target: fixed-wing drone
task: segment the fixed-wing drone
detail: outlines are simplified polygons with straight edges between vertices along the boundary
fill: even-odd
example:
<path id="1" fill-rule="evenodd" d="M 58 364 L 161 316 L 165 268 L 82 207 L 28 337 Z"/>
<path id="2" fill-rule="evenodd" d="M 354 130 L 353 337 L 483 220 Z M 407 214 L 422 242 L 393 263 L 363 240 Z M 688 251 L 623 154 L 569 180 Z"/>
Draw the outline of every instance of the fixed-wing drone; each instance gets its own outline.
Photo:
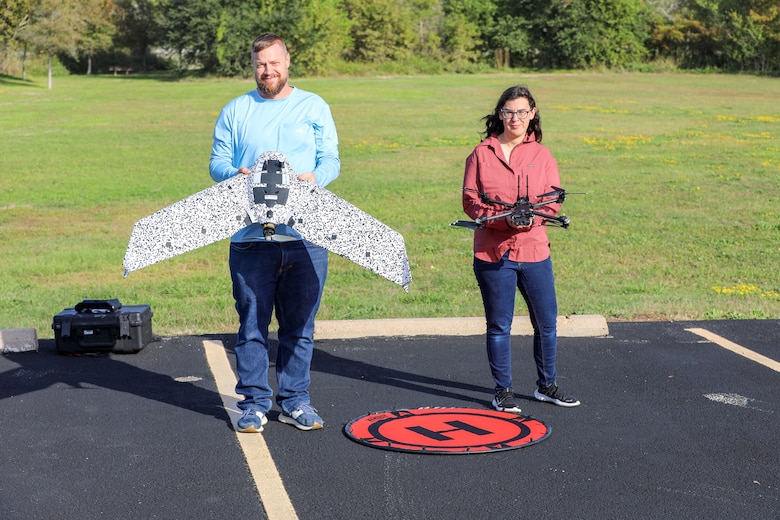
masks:
<path id="1" fill-rule="evenodd" d="M 481 228 L 488 221 L 509 217 L 514 225 L 518 227 L 527 227 L 532 225 L 537 217 L 542 220 L 542 225 L 548 225 L 565 228 L 569 227 L 570 221 L 569 217 L 561 215 L 552 215 L 539 211 L 537 209 L 553 203 L 564 203 L 567 193 L 564 189 L 556 186 L 551 186 L 553 190 L 535 197 L 540 202 L 532 203 L 527 195 L 521 196 L 513 203 L 501 201 L 490 198 L 488 194 L 471 188 L 463 188 L 464 191 L 472 191 L 478 193 L 482 202 L 486 204 L 492 204 L 502 207 L 509 208 L 504 212 L 490 216 L 478 217 L 475 221 L 461 220 L 453 222 L 450 226 L 458 226 L 473 229 Z"/>
<path id="2" fill-rule="evenodd" d="M 136 222 L 133 229 L 124 259 L 125 276 L 138 269 L 229 237 L 249 224 L 261 224 L 266 241 L 284 241 L 292 238 L 276 232 L 279 225 L 289 226 L 308 241 L 352 261 L 401 286 L 406 290 L 412 279 L 403 237 L 391 228 L 324 188 L 310 182 L 300 181 L 281 152 L 266 152 L 257 159 L 248 175 L 236 175 L 158 211 Z"/>

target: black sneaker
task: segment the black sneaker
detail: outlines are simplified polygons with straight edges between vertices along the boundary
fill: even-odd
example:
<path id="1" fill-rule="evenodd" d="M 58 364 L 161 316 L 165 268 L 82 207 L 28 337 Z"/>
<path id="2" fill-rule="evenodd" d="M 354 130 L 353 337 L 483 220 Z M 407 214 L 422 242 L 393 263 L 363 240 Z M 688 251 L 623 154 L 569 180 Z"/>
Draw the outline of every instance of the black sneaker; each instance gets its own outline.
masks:
<path id="1" fill-rule="evenodd" d="M 514 394 L 511 388 L 497 389 L 491 405 L 498 411 L 520 414 L 521 410 L 517 405 Z"/>
<path id="2" fill-rule="evenodd" d="M 581 402 L 572 397 L 564 395 L 556 383 L 554 383 L 547 387 L 539 387 L 535 390 L 534 395 L 535 398 L 540 401 L 553 403 L 558 406 L 567 407 L 575 407 L 580 405 Z"/>

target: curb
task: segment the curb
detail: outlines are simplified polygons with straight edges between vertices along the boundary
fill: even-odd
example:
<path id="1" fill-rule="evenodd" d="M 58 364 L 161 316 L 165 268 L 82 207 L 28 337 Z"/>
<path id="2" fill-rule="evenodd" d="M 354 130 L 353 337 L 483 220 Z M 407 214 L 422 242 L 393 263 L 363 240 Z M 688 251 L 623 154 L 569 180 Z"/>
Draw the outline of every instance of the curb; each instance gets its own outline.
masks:
<path id="1" fill-rule="evenodd" d="M 464 318 L 424 318 L 402 319 L 344 320 L 315 321 L 314 339 L 350 339 L 368 337 L 451 336 L 473 336 L 485 334 L 485 317 L 466 317 Z M 606 319 L 599 315 L 574 315 L 572 316 L 559 316 L 557 322 L 557 337 L 600 337 L 609 335 Z M 533 336 L 533 329 L 528 316 L 514 316 L 511 335 Z"/>
<path id="2" fill-rule="evenodd" d="M 12 329 L 4 329 L 0 330 L 0 354 L 31 351 L 38 351 L 38 341 L 36 329 L 32 328 L 16 328 Z"/>
<path id="3" fill-rule="evenodd" d="M 485 334 L 485 317 L 457 317 L 451 318 L 374 319 L 356 320 L 331 320 L 315 321 L 314 340 L 338 339 L 351 339 L 373 337 L 453 336 L 480 336 Z M 557 320 L 557 337 L 602 337 L 610 335 L 606 319 L 599 315 L 573 315 L 571 316 L 559 316 Z M 0 353 L 32 351 L 38 351 L 38 340 L 35 329 L 0 329 Z M 533 336 L 533 329 L 528 316 L 514 316 L 511 334 L 515 336 Z"/>

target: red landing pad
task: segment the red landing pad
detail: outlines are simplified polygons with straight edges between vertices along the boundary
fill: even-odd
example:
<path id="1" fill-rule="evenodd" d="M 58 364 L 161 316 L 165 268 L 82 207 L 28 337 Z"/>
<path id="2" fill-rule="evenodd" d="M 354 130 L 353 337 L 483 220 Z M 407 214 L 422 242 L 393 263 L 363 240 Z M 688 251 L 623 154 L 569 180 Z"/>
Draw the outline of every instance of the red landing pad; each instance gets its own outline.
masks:
<path id="1" fill-rule="evenodd" d="M 358 443 L 381 449 L 426 454 L 469 454 L 508 450 L 529 446 L 545 439 L 551 434 L 551 427 L 533 417 L 489 410 L 466 408 L 420 408 L 371 413 L 353 420 L 344 427 L 346 435 Z"/>

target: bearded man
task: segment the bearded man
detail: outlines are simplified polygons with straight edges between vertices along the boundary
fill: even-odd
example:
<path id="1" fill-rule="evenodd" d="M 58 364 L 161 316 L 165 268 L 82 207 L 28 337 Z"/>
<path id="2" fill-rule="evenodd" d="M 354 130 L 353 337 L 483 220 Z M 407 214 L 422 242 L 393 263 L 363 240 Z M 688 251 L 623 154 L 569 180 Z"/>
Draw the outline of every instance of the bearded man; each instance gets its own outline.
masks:
<path id="1" fill-rule="evenodd" d="M 229 263 L 239 327 L 235 349 L 238 381 L 235 392 L 244 398 L 237 404 L 243 412 L 236 425 L 240 432 L 261 432 L 267 421 L 267 415 L 272 406 L 273 391 L 269 384 L 269 325 L 274 311 L 278 324 L 278 344 L 275 363 L 278 388 L 275 401 L 280 408 L 279 420 L 302 430 L 322 429 L 324 422 L 312 405 L 309 392 L 315 316 L 319 307 L 327 273 L 328 251 L 303 239 L 294 229 L 285 225 L 276 225 L 274 241 L 265 240 L 262 224 L 252 223 L 231 237 Z M 288 74 L 291 58 L 284 41 L 278 35 L 267 33 L 255 39 L 252 45 L 252 61 L 257 88 L 229 102 L 222 110 L 215 124 L 210 162 L 210 173 L 213 180 L 219 182 L 238 174 L 251 174 L 250 168 L 259 156 L 268 151 L 278 151 L 284 155 L 300 180 L 311 182 L 323 187 L 338 177 L 340 169 L 337 133 L 329 107 L 321 97 L 288 84 Z"/>

